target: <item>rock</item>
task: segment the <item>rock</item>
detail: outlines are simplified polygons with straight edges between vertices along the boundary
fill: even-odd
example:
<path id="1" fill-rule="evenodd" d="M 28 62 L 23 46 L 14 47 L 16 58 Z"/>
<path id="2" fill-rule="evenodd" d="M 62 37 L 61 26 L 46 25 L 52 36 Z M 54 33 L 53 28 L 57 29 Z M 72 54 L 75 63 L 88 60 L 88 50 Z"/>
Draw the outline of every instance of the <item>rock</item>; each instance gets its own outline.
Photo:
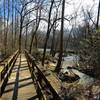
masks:
<path id="1" fill-rule="evenodd" d="M 61 73 L 60 72 L 59 77 L 62 81 L 66 81 L 73 82 L 81 78 L 77 75 L 73 73 L 74 74 L 68 74 L 68 72 L 65 73 Z"/>

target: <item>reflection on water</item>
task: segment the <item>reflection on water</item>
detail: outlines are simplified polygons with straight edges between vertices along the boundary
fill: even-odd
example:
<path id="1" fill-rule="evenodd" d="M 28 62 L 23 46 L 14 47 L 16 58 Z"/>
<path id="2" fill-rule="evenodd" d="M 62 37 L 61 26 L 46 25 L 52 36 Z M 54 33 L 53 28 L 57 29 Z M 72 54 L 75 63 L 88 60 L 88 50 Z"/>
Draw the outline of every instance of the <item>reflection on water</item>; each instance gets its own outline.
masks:
<path id="1" fill-rule="evenodd" d="M 61 66 L 67 66 L 65 65 L 70 66 L 76 66 L 77 63 L 78 65 L 79 57 L 80 56 L 74 55 L 71 56 L 63 57 L 64 61 L 63 60 L 63 65 Z"/>

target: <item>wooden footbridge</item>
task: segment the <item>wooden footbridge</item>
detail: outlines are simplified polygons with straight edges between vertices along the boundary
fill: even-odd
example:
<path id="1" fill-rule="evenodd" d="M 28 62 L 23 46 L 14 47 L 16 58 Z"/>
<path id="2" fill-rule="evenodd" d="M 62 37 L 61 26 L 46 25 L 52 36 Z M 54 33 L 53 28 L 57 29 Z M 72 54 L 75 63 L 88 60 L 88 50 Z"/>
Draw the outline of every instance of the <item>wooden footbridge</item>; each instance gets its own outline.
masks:
<path id="1" fill-rule="evenodd" d="M 16 51 L 9 59 L 5 64 L 3 68 L 0 72 L 0 99 L 3 100 L 52 100 L 61 100 L 60 96 L 58 94 L 60 84 L 58 80 L 54 77 L 53 78 L 51 74 L 51 78 L 48 78 L 49 73 L 48 75 L 45 75 L 43 71 L 40 66 L 35 63 L 35 60 L 25 49 L 24 53 L 19 53 L 19 51 Z M 53 82 L 49 79 L 54 78 L 55 82 Z M 56 84 L 56 86 L 53 86 L 53 84 Z"/>

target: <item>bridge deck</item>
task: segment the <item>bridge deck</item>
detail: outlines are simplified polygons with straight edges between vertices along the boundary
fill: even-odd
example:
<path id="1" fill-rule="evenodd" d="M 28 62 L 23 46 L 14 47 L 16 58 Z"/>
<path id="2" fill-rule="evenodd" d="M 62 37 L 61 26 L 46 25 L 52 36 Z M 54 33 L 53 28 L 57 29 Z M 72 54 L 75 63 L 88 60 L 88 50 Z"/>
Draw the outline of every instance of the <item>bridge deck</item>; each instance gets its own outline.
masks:
<path id="1" fill-rule="evenodd" d="M 15 65 L 13 69 L 10 78 L 9 76 L 9 80 L 6 87 L 4 92 L 2 96 L 2 100 L 37 100 L 37 94 L 32 80 L 31 75 L 29 71 L 29 70 L 28 66 L 27 61 L 24 54 L 20 54 L 16 61 Z"/>

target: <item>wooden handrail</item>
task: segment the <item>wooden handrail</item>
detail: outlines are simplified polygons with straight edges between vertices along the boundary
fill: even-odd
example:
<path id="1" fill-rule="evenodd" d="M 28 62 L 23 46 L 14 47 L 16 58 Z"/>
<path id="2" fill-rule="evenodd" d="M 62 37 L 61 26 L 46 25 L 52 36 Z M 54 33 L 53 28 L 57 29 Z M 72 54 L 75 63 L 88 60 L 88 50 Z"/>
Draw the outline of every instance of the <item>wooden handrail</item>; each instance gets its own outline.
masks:
<path id="1" fill-rule="evenodd" d="M 0 82 L 1 80 L 0 89 L 1 89 L 0 92 L 0 97 L 1 97 L 4 91 L 6 85 L 8 81 L 8 77 L 10 76 L 11 72 L 16 60 L 19 54 L 19 50 L 17 50 L 11 57 L 5 65 L 5 66 L 1 72 L 0 71 L 1 78 Z"/>
<path id="2" fill-rule="evenodd" d="M 1 72 L 1 82 L 4 77 L 9 68 L 8 68 L 11 64 L 18 53 L 18 49 L 11 57 L 7 62 L 4 67 L 2 71 Z"/>
<path id="3" fill-rule="evenodd" d="M 35 87 L 38 97 L 39 100 L 45 100 L 45 95 L 44 97 L 42 89 L 38 81 L 36 80 L 38 80 L 35 73 L 34 72 L 34 65 L 32 60 L 33 60 L 32 56 L 30 55 L 26 55 L 29 53 L 26 51 L 24 51 L 28 53 L 25 53 L 25 55 L 26 56 L 29 68 L 32 78 L 32 79 L 34 83 Z"/>
<path id="4" fill-rule="evenodd" d="M 40 88 L 39 89 L 39 91 L 42 91 L 40 90 L 42 88 L 42 90 L 46 91 L 49 90 L 54 100 L 61 100 L 60 96 L 58 94 L 55 90 L 51 85 L 50 82 L 47 79 L 41 70 L 40 70 L 40 68 L 36 65 L 36 63 L 35 63 L 34 59 L 35 60 L 34 57 L 32 57 L 28 52 L 27 50 L 25 50 L 25 55 L 26 55 L 26 57 L 29 64 L 29 67 L 30 67 L 30 71 L 34 81 L 35 80 L 38 81 L 38 84 L 37 85 L 39 85 Z M 43 81 L 43 83 L 42 82 Z M 45 83 L 43 84 L 43 83 Z M 44 86 L 44 85 L 46 85 Z M 45 87 L 47 87 L 45 88 Z M 38 87 L 38 86 L 37 86 Z M 41 87 L 40 86 L 41 86 Z"/>

